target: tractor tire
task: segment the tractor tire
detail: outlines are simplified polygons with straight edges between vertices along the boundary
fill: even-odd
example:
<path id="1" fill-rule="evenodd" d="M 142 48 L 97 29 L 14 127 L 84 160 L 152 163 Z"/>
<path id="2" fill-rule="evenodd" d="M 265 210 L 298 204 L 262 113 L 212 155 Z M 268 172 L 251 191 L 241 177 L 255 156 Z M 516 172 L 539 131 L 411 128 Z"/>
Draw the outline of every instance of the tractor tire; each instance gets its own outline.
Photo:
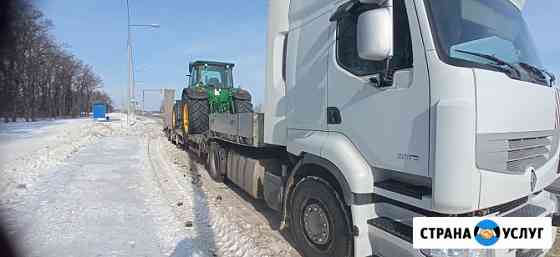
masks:
<path id="1" fill-rule="evenodd" d="M 242 89 L 237 89 L 233 94 L 234 113 L 248 113 L 253 112 L 253 106 L 251 102 L 252 97 L 250 93 L 246 90 Z"/>
<path id="2" fill-rule="evenodd" d="M 209 128 L 209 107 L 207 99 L 195 99 L 189 98 L 186 102 L 186 106 L 188 113 L 188 122 L 184 122 L 185 124 L 183 127 L 184 133 L 189 134 L 201 134 L 207 132 Z"/>
<path id="3" fill-rule="evenodd" d="M 253 106 L 250 100 L 242 100 L 234 99 L 234 112 L 237 113 L 248 113 L 253 112 Z"/>
<path id="4" fill-rule="evenodd" d="M 290 214 L 290 231 L 299 251 L 305 256 L 310 257 L 334 256 L 341 257 L 348 257 L 353 256 L 353 243 L 352 224 L 348 214 L 348 210 L 335 190 L 328 182 L 320 178 L 314 177 L 307 177 L 298 182 L 294 189 L 291 203 Z"/>
<path id="5" fill-rule="evenodd" d="M 219 182 L 223 182 L 224 178 L 224 177 L 220 172 L 220 162 L 219 155 L 218 150 L 219 152 L 219 147 L 216 143 L 212 143 L 209 149 L 208 154 L 207 164 L 208 168 L 207 169 L 210 176 L 214 181 Z"/>

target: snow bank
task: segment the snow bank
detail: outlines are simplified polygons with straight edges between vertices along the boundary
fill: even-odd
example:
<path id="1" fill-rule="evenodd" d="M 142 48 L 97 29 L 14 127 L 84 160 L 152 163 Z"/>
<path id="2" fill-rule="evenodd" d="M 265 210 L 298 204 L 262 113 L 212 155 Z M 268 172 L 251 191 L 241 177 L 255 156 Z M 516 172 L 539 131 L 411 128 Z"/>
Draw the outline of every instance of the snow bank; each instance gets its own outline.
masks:
<path id="1" fill-rule="evenodd" d="M 89 144 L 93 143 L 101 137 L 108 136 L 116 132 L 120 125 L 113 123 L 97 123 L 89 119 L 69 119 L 65 120 L 58 120 L 31 122 L 21 122 L 2 124 L 0 128 L 0 178 L 0 199 L 15 199 L 4 194 L 11 193 L 18 194 L 18 190 L 31 188 L 37 179 L 45 171 L 59 164 Z"/>

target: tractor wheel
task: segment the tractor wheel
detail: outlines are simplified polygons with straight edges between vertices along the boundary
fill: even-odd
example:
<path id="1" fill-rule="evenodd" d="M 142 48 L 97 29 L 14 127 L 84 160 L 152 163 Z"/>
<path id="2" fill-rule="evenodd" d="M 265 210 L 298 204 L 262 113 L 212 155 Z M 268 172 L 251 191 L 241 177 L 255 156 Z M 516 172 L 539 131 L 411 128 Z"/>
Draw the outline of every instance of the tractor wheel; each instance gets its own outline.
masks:
<path id="1" fill-rule="evenodd" d="M 209 108 L 207 99 L 196 99 L 188 98 L 184 107 L 184 118 L 183 122 L 184 124 L 183 128 L 186 135 L 191 134 L 201 134 L 207 132 L 209 128 Z"/>
<path id="2" fill-rule="evenodd" d="M 187 137 L 190 132 L 190 122 L 189 107 L 187 102 L 182 102 L 181 108 L 182 119 L 180 124 L 182 131 L 182 137 L 185 138 Z"/>
<path id="3" fill-rule="evenodd" d="M 171 130 L 173 130 L 177 128 L 176 122 L 177 120 L 177 118 L 175 110 L 173 110 L 172 115 L 171 126 Z"/>
<path id="4" fill-rule="evenodd" d="M 235 113 L 248 113 L 253 112 L 253 106 L 250 100 L 242 100 L 234 99 L 234 103 Z"/>
<path id="5" fill-rule="evenodd" d="M 353 255 L 353 237 L 351 228 L 352 224 L 346 208 L 335 189 L 330 186 L 325 180 L 315 177 L 307 177 L 298 182 L 294 189 L 291 203 L 290 216 L 290 228 L 292 236 L 303 256 L 314 257 L 329 256 L 348 257 Z"/>
<path id="6" fill-rule="evenodd" d="M 233 95 L 234 113 L 248 113 L 253 112 L 253 106 L 251 102 L 252 97 L 250 93 L 246 90 L 242 89 L 238 89 L 234 91 Z"/>

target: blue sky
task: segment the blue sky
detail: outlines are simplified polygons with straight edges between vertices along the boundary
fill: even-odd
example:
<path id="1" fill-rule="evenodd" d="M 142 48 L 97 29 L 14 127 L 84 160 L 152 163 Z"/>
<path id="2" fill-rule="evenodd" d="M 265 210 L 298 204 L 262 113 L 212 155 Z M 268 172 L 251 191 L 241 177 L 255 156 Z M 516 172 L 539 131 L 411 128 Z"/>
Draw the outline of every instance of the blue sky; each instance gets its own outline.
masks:
<path id="1" fill-rule="evenodd" d="M 220 1 L 168 0 L 130 0 L 133 24 L 146 24 L 157 23 L 162 26 L 158 29 L 134 29 L 132 34 L 135 57 L 137 89 L 166 88 L 175 88 L 180 91 L 185 85 L 189 62 L 196 59 L 214 59 L 236 63 L 235 83 L 254 92 L 257 102 L 262 100 L 262 87 L 264 79 L 264 58 L 267 2 L 251 0 Z M 122 101 L 127 83 L 127 50 L 126 46 L 127 26 L 125 0 L 38 0 L 37 5 L 54 24 L 54 35 L 60 41 L 69 45 L 69 50 L 86 63 L 91 64 L 104 81 L 104 88 L 118 104 Z M 153 95 L 146 101 L 147 109 L 159 108 L 158 95 Z"/>
<path id="2" fill-rule="evenodd" d="M 235 84 L 249 89 L 253 94 L 256 102 L 263 102 L 267 5 L 267 0 L 226 0 L 214 1 L 176 0 L 129 0 L 132 8 L 132 24 L 146 24 L 157 23 L 162 26 L 156 30 L 139 29 L 132 31 L 135 54 L 137 89 L 168 88 L 176 88 L 179 92 L 185 84 L 189 61 L 197 59 L 221 60 L 236 63 Z M 55 25 L 53 32 L 58 40 L 68 45 L 68 50 L 87 63 L 91 64 L 104 81 L 104 90 L 108 92 L 116 103 L 121 103 L 124 98 L 127 83 L 126 18 L 126 9 L 125 0 L 38 0 L 37 5 Z M 556 74 L 560 74 L 560 53 L 558 28 L 552 23 L 557 19 L 560 8 L 560 0 L 529 0 L 524 12 L 544 64 L 548 69 Z M 146 109 L 159 109 L 159 97 L 155 95 L 147 95 Z"/>

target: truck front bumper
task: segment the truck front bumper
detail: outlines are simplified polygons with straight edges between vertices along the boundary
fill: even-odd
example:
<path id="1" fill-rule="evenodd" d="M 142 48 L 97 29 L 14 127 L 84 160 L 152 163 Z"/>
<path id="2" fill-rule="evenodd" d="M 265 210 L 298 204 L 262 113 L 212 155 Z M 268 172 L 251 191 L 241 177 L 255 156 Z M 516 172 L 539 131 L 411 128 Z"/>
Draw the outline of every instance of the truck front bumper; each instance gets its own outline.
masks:
<path id="1" fill-rule="evenodd" d="M 412 239 L 412 218 L 408 219 L 398 219 L 399 224 L 405 224 L 405 226 L 394 226 L 368 221 L 368 228 L 369 240 L 373 250 L 373 256 L 384 257 L 430 257 L 430 255 L 425 255 L 419 250 L 413 248 Z M 558 201 L 555 194 L 544 191 L 529 197 L 527 203 L 500 216 L 511 217 L 542 217 L 551 216 L 558 211 Z M 479 257 L 544 257 L 550 249 L 533 249 L 529 250 L 511 249 L 497 249 L 491 251 L 491 255 L 482 255 Z M 553 243 L 556 238 L 556 228 L 553 228 Z M 553 247 L 560 247 L 555 243 Z M 406 228 L 411 229 L 407 233 Z M 439 257 L 446 255 L 437 255 Z M 451 255 L 457 257 L 461 256 Z"/>

